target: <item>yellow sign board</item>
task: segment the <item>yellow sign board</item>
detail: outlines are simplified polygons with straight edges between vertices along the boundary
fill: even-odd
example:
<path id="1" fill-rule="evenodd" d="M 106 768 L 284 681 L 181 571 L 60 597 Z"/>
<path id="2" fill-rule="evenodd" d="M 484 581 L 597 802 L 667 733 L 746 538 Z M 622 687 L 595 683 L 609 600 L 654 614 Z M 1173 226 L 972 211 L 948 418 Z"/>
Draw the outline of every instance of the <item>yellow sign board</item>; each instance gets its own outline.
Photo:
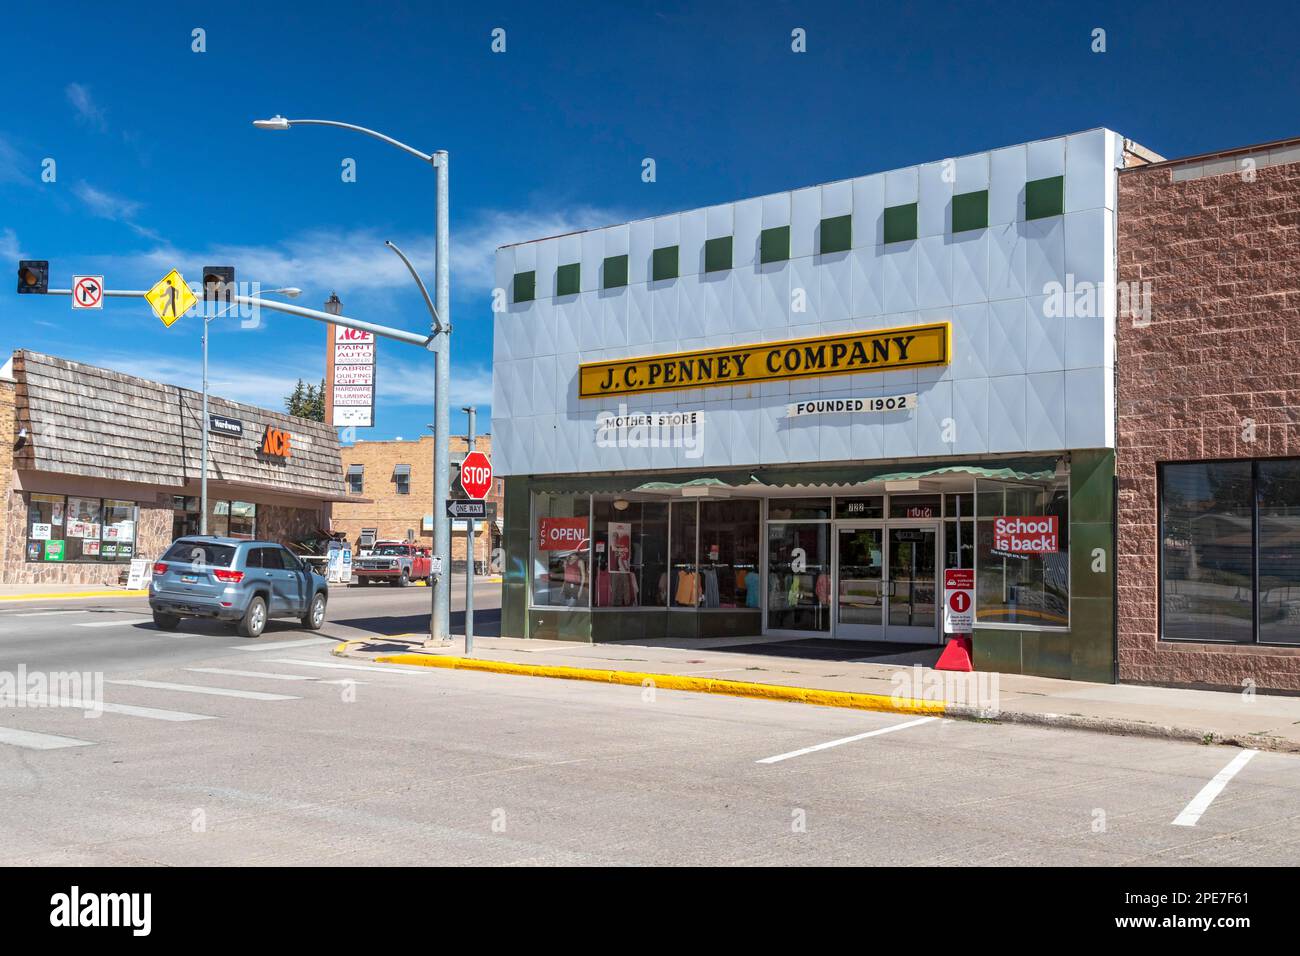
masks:
<path id="1" fill-rule="evenodd" d="M 173 269 L 144 295 L 159 319 L 168 327 L 189 311 L 196 304 L 197 299 L 177 270 Z"/>
<path id="2" fill-rule="evenodd" d="M 945 322 L 931 324 L 756 344 L 579 364 L 579 398 L 591 398 L 659 391 L 750 384 L 757 382 L 948 365 L 951 352 L 951 325 Z"/>

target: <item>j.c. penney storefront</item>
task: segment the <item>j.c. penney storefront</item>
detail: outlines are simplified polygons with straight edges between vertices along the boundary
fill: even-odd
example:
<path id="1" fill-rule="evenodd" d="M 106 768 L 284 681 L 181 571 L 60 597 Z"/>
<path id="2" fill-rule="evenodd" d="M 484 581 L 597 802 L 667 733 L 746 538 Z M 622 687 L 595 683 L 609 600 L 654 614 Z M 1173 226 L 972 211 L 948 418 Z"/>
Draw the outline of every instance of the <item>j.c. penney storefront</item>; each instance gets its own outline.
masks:
<path id="1" fill-rule="evenodd" d="M 945 568 L 974 568 L 976 581 L 975 667 L 1105 682 L 1114 679 L 1114 532 L 1113 297 L 1099 294 L 1114 278 L 1115 176 L 1127 143 L 1109 130 L 1094 131 L 648 220 L 499 249 L 496 278 L 509 303 L 495 318 L 493 428 L 496 471 L 506 479 L 503 635 L 588 641 L 803 638 L 904 646 L 942 643 L 942 575 Z"/>

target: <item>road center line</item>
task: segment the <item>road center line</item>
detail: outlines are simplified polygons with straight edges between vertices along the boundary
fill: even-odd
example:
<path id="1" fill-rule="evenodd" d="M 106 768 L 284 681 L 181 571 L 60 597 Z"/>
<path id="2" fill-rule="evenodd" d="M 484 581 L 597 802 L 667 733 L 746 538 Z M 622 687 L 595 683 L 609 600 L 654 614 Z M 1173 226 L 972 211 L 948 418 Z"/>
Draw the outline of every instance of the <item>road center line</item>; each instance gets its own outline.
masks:
<path id="1" fill-rule="evenodd" d="M 820 751 L 864 739 L 885 734 L 938 720 L 936 716 L 927 716 L 889 726 L 861 734 L 833 740 L 787 753 L 761 759 L 755 762 L 762 764 L 771 764 L 792 758 Z"/>
<path id="2" fill-rule="evenodd" d="M 1173 826 L 1195 826 L 1202 815 L 1235 775 L 1259 752 L 1255 750 L 1247 749 L 1237 754 L 1192 800 L 1172 822 Z"/>

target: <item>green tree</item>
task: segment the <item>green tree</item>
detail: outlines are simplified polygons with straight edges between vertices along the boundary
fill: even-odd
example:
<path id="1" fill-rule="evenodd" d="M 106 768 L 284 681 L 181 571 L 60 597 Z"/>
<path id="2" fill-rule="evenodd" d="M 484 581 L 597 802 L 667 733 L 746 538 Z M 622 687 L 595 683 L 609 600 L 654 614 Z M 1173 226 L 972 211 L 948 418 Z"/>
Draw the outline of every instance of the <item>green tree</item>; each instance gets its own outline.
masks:
<path id="1" fill-rule="evenodd" d="M 307 385 L 299 378 L 292 393 L 285 398 L 285 409 L 290 415 L 320 422 L 324 422 L 324 382 L 318 387 L 311 385 Z"/>

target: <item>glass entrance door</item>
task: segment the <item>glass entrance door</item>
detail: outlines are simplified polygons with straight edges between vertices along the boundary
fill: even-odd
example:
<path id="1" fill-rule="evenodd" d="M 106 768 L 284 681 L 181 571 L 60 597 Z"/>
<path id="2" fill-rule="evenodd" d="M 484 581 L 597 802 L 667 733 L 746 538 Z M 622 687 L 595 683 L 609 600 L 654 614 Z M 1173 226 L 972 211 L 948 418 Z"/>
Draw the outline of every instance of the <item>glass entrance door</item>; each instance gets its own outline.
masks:
<path id="1" fill-rule="evenodd" d="M 836 561 L 834 636 L 839 639 L 917 643 L 938 643 L 937 526 L 837 524 L 835 529 Z"/>
<path id="2" fill-rule="evenodd" d="M 884 558 L 883 547 L 883 527 L 842 526 L 837 529 L 837 564 L 838 568 L 835 631 L 836 636 L 843 639 L 883 640 L 885 612 L 883 577 Z"/>
<path id="3" fill-rule="evenodd" d="M 888 594 L 886 640 L 932 643 L 938 641 L 937 562 L 937 527 L 888 527 Z"/>

